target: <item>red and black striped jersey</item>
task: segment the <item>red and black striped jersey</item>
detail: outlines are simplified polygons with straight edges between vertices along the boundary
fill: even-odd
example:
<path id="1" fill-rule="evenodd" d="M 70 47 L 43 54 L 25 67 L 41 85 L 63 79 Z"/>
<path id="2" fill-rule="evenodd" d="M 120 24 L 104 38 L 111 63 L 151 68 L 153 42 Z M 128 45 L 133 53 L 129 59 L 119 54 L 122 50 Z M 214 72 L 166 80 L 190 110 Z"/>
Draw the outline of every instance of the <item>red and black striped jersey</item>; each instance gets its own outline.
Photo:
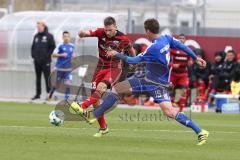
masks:
<path id="1" fill-rule="evenodd" d="M 116 35 L 110 38 L 107 37 L 105 33 L 104 28 L 99 28 L 96 30 L 90 30 L 90 34 L 92 37 L 96 37 L 98 38 L 98 42 L 99 58 L 98 67 L 116 67 L 121 66 L 121 61 L 118 59 L 112 58 L 107 56 L 107 51 L 112 50 L 114 50 L 118 52 L 125 52 L 129 50 L 132 46 L 131 42 L 125 34 L 117 30 L 117 31 Z"/>
<path id="2" fill-rule="evenodd" d="M 184 52 L 180 50 L 174 50 L 172 49 L 170 50 L 171 54 L 171 61 L 170 65 L 172 68 L 171 73 L 175 75 L 179 75 L 188 74 L 188 68 L 187 70 L 189 59 L 190 61 L 190 56 L 189 56 Z M 177 68 L 172 67 L 173 65 L 174 64 L 179 64 L 181 65 Z"/>

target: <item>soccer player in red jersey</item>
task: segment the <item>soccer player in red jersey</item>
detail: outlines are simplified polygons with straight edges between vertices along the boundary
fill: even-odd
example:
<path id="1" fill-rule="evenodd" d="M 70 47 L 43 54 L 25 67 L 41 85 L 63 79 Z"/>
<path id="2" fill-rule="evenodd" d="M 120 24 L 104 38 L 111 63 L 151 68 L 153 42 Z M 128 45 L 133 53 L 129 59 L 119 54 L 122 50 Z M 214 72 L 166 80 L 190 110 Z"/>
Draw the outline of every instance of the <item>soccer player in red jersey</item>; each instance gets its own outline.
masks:
<path id="1" fill-rule="evenodd" d="M 171 76 L 170 78 L 173 85 L 174 85 L 175 91 L 178 89 L 180 90 L 180 96 L 178 101 L 176 103 L 175 98 L 175 94 L 174 92 L 173 98 L 173 102 L 179 106 L 180 110 L 181 113 L 183 109 L 186 106 L 188 98 L 188 94 L 187 91 L 189 84 L 188 67 L 188 65 L 190 58 L 185 52 L 178 50 L 171 50 L 171 57 L 172 61 L 170 65 L 171 67 Z M 178 37 L 179 40 L 184 44 L 186 40 L 186 38 L 184 34 L 180 34 Z"/>
<path id="2" fill-rule="evenodd" d="M 95 30 L 83 31 L 79 31 L 79 38 L 88 37 L 97 37 L 98 39 L 99 60 L 94 74 L 92 80 L 92 93 L 91 97 L 83 101 L 80 105 L 83 109 L 87 109 L 91 104 L 94 107 L 99 105 L 99 100 L 101 96 L 106 90 L 111 88 L 111 86 L 117 82 L 121 74 L 122 70 L 122 64 L 120 60 L 108 56 L 108 53 L 114 51 L 121 52 L 128 51 L 131 56 L 135 56 L 135 52 L 130 41 L 126 35 L 117 30 L 116 20 L 112 17 L 106 17 L 104 20 L 104 28 L 99 28 Z M 98 120 L 100 127 L 99 131 L 93 136 L 100 137 L 105 134 L 109 132 L 105 121 L 104 114 Z"/>

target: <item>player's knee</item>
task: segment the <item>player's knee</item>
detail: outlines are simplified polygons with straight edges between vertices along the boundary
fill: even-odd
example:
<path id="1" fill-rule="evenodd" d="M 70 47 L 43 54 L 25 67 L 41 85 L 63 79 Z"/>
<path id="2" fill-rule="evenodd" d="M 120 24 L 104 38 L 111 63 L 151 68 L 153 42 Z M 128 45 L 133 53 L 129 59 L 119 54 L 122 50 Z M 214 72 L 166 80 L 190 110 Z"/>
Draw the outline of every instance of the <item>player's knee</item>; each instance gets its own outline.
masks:
<path id="1" fill-rule="evenodd" d="M 118 95 L 119 93 L 118 94 L 118 89 L 116 85 L 115 84 L 112 88 L 111 92 L 112 90 L 112 94 L 113 93 Z"/>
<path id="2" fill-rule="evenodd" d="M 166 112 L 165 115 L 169 118 L 174 118 L 174 114 L 170 112 Z"/>
<path id="3" fill-rule="evenodd" d="M 97 108 L 100 104 L 100 102 L 98 100 L 97 102 L 93 103 L 93 108 Z"/>
<path id="4" fill-rule="evenodd" d="M 112 91 L 116 94 L 121 95 L 122 94 L 122 90 L 123 86 L 119 83 L 116 83 L 118 84 L 114 85 L 113 90 L 115 91 Z"/>
<path id="5" fill-rule="evenodd" d="M 69 80 L 65 80 L 64 83 L 66 85 L 71 85 L 71 81 Z"/>
<path id="6" fill-rule="evenodd" d="M 170 118 L 175 118 L 175 113 L 173 108 L 171 107 L 168 108 L 164 110 L 163 111 L 166 116 Z"/>

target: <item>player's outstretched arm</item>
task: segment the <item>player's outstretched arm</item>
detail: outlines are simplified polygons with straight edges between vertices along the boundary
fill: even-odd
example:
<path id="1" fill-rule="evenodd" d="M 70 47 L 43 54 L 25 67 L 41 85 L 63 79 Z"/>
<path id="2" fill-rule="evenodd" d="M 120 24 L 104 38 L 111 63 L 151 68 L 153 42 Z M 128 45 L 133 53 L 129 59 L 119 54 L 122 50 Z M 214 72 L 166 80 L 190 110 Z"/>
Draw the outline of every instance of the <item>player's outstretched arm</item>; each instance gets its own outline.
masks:
<path id="1" fill-rule="evenodd" d="M 206 66 L 206 61 L 203 59 L 199 57 L 198 56 L 196 60 L 195 60 L 198 65 L 205 68 Z"/>
<path id="2" fill-rule="evenodd" d="M 121 53 L 116 53 L 114 56 L 117 58 L 122 60 L 126 62 L 127 63 L 135 64 L 141 61 L 141 57 L 140 56 L 130 57 L 125 55 Z"/>
<path id="3" fill-rule="evenodd" d="M 188 47 L 182 43 L 180 41 L 173 38 L 172 40 L 172 44 L 173 48 L 176 48 L 181 50 L 188 54 L 190 56 L 191 56 L 194 61 L 196 61 L 197 64 L 202 67 L 206 67 L 206 61 L 201 58 L 197 57 L 195 53 Z"/>
<path id="4" fill-rule="evenodd" d="M 79 32 L 78 34 L 80 38 L 89 37 L 91 37 L 91 35 L 90 31 L 82 31 L 84 30 L 80 31 Z"/>
<path id="5" fill-rule="evenodd" d="M 136 52 L 136 51 L 132 46 L 129 50 L 129 54 L 133 57 L 137 55 Z"/>

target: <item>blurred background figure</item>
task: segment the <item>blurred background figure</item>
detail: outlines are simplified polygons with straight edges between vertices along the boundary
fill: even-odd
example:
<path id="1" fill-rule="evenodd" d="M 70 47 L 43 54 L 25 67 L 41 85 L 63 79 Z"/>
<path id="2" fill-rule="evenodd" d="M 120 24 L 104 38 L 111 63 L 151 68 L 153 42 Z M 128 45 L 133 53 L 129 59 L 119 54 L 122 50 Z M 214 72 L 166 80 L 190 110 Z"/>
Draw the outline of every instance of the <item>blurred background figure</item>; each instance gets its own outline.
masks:
<path id="1" fill-rule="evenodd" d="M 197 88 L 197 101 L 206 101 L 208 97 L 208 95 L 210 91 L 210 87 L 208 87 L 209 83 L 208 80 L 210 69 L 210 63 L 207 62 L 207 64 L 205 68 L 200 67 L 198 64 L 194 63 L 187 69 L 189 69 L 189 73 L 190 83 L 191 88 Z M 201 49 L 194 49 L 194 51 L 198 58 L 199 57 L 205 59 L 205 52 Z"/>
<path id="2" fill-rule="evenodd" d="M 223 90 L 225 93 L 229 93 L 231 92 L 230 87 L 230 82 L 232 81 L 234 73 L 234 70 L 236 66 L 236 59 L 235 52 L 233 50 L 229 50 L 226 54 L 226 58 L 224 63 L 223 64 L 223 68 L 221 72 L 219 77 L 219 81 L 221 81 L 223 85 Z"/>
<path id="3" fill-rule="evenodd" d="M 41 78 L 43 72 L 45 80 L 46 88 L 46 92 L 49 93 L 50 89 L 48 82 L 48 79 L 50 75 L 51 61 L 51 56 L 55 47 L 55 43 L 54 38 L 52 34 L 48 32 L 48 28 L 45 23 L 44 21 L 38 21 L 37 24 L 37 32 L 34 37 L 33 40 L 31 50 L 31 54 L 34 61 L 34 65 L 36 78 L 36 92 L 35 96 L 32 97 L 32 100 L 35 100 L 40 98 L 41 92 Z"/>
<path id="4" fill-rule="evenodd" d="M 213 95 L 217 92 L 215 91 L 222 91 L 223 89 L 223 85 L 220 83 L 223 83 L 219 80 L 221 72 L 222 72 L 223 68 L 224 61 L 226 54 L 224 51 L 219 51 L 215 53 L 214 62 L 211 67 L 210 70 L 209 81 L 212 81 L 212 89 L 210 95 L 211 96 L 215 96 Z"/>
<path id="5" fill-rule="evenodd" d="M 171 69 L 171 76 L 170 80 L 172 83 L 174 87 L 174 91 L 172 95 L 172 101 L 174 102 L 175 106 L 179 107 L 180 113 L 186 105 L 188 100 L 189 92 L 188 88 L 189 86 L 188 66 L 189 62 L 190 62 L 190 58 L 185 52 L 178 50 L 171 50 L 171 61 L 170 65 Z M 187 40 L 185 35 L 184 34 L 180 34 L 178 37 L 179 40 L 184 44 L 186 41 Z"/>
<path id="6" fill-rule="evenodd" d="M 145 69 L 145 63 L 140 63 L 135 65 L 126 63 L 124 62 L 125 69 L 123 69 L 122 75 L 120 80 L 118 81 L 122 81 L 126 79 L 127 78 L 140 78 L 144 77 L 146 72 Z M 134 94 L 136 95 L 129 94 L 131 95 L 124 95 L 122 101 L 122 102 L 127 104 L 130 105 L 136 105 L 141 104 L 139 100 L 139 95 Z M 143 54 L 145 54 L 144 53 L 148 46 L 147 45 L 142 43 L 143 44 L 134 43 L 133 46 L 136 52 L 136 55 Z M 152 105 L 155 103 L 153 102 L 150 104 L 148 105 Z"/>
<path id="7" fill-rule="evenodd" d="M 132 76 L 133 77 L 141 78 L 145 76 L 146 71 L 145 70 L 145 65 L 146 67 L 145 63 L 141 63 L 139 64 L 138 64 L 135 66 L 134 73 Z M 138 55 L 140 54 L 144 54 L 144 53 L 148 46 L 145 44 L 135 44 L 137 43 L 133 44 L 134 49 L 136 50 L 136 54 Z"/>
<path id="8" fill-rule="evenodd" d="M 233 95 L 235 95 L 240 94 L 240 53 L 238 53 L 236 57 L 237 63 L 234 69 L 233 74 L 233 78 L 231 84 L 231 91 Z M 239 99 L 240 101 L 240 96 Z"/>
<path id="9" fill-rule="evenodd" d="M 56 79 L 56 83 L 51 84 L 51 90 L 48 98 L 50 101 L 56 89 L 60 87 L 59 85 L 63 83 L 60 82 L 63 81 L 64 83 L 65 93 L 64 100 L 68 100 L 70 92 L 70 88 L 67 86 L 71 85 L 72 80 L 71 67 L 72 69 L 71 60 L 72 58 L 76 57 L 75 48 L 73 44 L 71 43 L 70 42 L 70 34 L 68 31 L 64 31 L 62 36 L 63 40 L 63 43 L 60 43 L 55 49 L 52 55 L 55 58 L 57 58 L 57 61 L 55 66 L 57 71 L 56 72 L 56 78 L 55 76 L 52 78 Z"/>
<path id="10" fill-rule="evenodd" d="M 210 68 L 209 83 L 209 87 L 211 87 L 211 92 L 209 94 L 210 97 L 209 102 L 209 106 L 213 106 L 214 98 L 215 95 L 217 91 L 221 92 L 223 91 L 223 87 L 221 83 L 222 83 L 219 79 L 221 73 L 223 69 L 223 65 L 226 54 L 224 51 L 217 51 L 216 53 L 215 51 L 214 62 Z"/>

